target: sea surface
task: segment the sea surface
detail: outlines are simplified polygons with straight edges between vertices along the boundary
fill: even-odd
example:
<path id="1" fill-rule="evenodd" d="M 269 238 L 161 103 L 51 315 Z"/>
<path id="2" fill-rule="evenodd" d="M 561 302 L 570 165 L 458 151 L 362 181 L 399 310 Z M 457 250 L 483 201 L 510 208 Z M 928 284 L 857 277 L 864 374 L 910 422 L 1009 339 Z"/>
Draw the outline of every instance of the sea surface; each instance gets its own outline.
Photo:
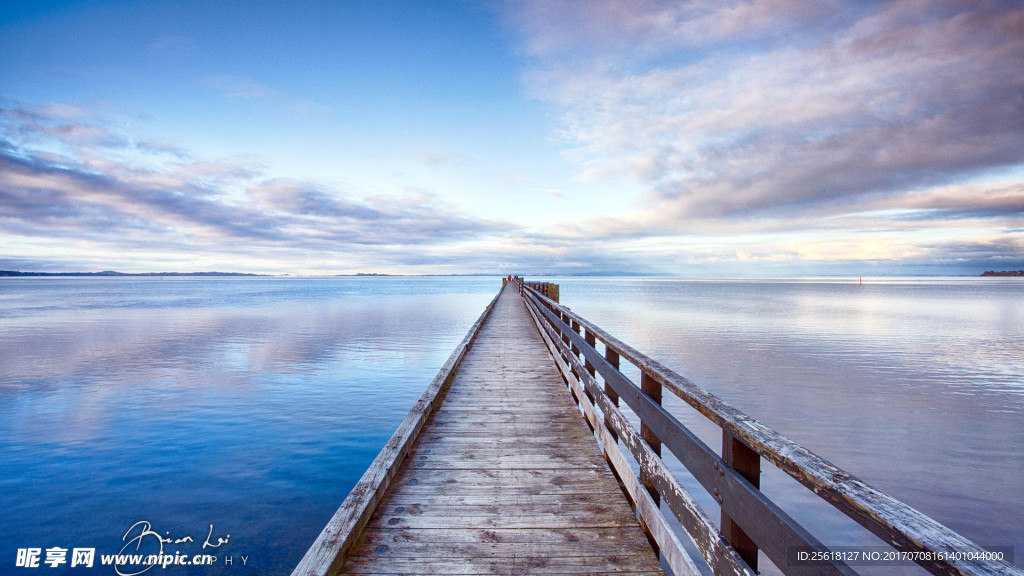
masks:
<path id="1" fill-rule="evenodd" d="M 278 574 L 290 571 L 500 286 L 499 277 L 194 278 L 182 277 L 93 278 L 0 278 L 0 573 L 15 573 L 17 549 L 42 548 L 42 574 L 114 574 L 113 568 L 48 567 L 46 548 L 96 548 L 96 556 L 116 553 L 146 526 L 166 539 L 165 553 L 217 554 L 222 564 L 207 568 L 172 566 L 149 574 Z M 705 280 L 622 278 L 546 278 L 560 284 L 562 303 L 745 412 L 848 471 L 983 546 L 1017 546 L 1016 565 L 1024 565 L 1024 321 L 1024 281 L 1016 278 L 867 278 L 863 279 Z M 878 542 L 794 481 L 763 463 L 763 489 L 827 545 L 866 545 Z M 720 432 L 678 401 L 667 404 L 712 447 L 720 446 Z M 708 496 L 695 488 L 695 497 L 717 521 L 717 510 Z M 696 486 L 676 461 L 672 465 L 688 486 Z"/>

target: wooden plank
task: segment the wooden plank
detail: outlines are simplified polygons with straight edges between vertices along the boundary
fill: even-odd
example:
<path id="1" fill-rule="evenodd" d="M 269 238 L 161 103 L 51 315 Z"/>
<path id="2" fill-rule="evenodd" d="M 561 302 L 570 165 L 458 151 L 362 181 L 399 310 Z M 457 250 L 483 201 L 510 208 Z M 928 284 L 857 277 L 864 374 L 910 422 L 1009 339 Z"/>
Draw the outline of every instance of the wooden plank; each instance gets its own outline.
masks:
<path id="1" fill-rule="evenodd" d="M 509 449 L 490 451 L 447 449 L 428 450 L 430 454 L 416 456 L 411 464 L 414 468 L 443 469 L 481 469 L 504 469 L 511 468 L 528 469 L 551 468 L 589 468 L 606 466 L 605 462 L 596 458 L 591 454 L 582 454 L 570 452 L 550 453 L 543 453 L 536 451 L 517 450 Z"/>
<path id="2" fill-rule="evenodd" d="M 448 407 L 435 415 L 435 419 L 441 420 L 456 417 L 473 417 L 486 416 L 495 414 L 524 416 L 553 416 L 562 420 L 573 421 L 574 417 L 570 406 L 566 406 L 551 400 L 544 402 L 532 402 L 526 401 L 519 403 L 512 399 L 507 402 L 491 402 L 488 406 L 481 402 L 471 406 L 463 399 L 459 399 L 459 405 Z"/>
<path id="3" fill-rule="evenodd" d="M 481 528 L 568 528 L 595 527 L 637 527 L 636 517 L 631 514 L 625 514 L 606 509 L 598 508 L 594 510 L 566 511 L 557 512 L 547 511 L 531 514 L 519 514 L 501 513 L 497 510 L 483 511 L 470 515 L 471 510 L 438 510 L 436 515 L 422 515 L 374 516 L 366 526 L 376 528 L 458 528 L 462 529 Z"/>
<path id="4" fill-rule="evenodd" d="M 658 570 L 651 572 L 588 572 L 585 576 L 655 576 L 661 574 L 666 574 L 662 571 Z M 520 572 L 488 572 L 479 571 L 471 573 L 463 571 L 462 576 L 488 576 L 496 574 L 506 575 L 515 574 L 525 574 L 527 576 L 533 572 L 518 573 Z M 367 572 L 359 576 L 398 576 L 395 572 Z M 441 574 L 420 571 L 415 573 L 421 576 L 442 576 Z M 574 574 L 570 572 L 564 574 Z M 580 573 L 574 573 L 580 576 Z"/>
<path id="5" fill-rule="evenodd" d="M 429 478 L 423 474 L 421 483 L 413 484 L 392 484 L 392 494 L 437 494 L 441 495 L 456 494 L 476 495 L 481 494 L 494 494 L 496 490 L 503 498 L 513 498 L 518 496 L 571 494 L 581 492 L 597 495 L 613 493 L 609 483 L 614 482 L 614 478 L 607 478 L 583 481 L 572 479 L 566 482 L 541 480 L 513 485 L 482 485 L 467 481 L 437 482 L 428 482 Z"/>
<path id="6" fill-rule="evenodd" d="M 474 457 L 469 457 L 470 453 L 463 457 L 441 458 L 432 458 L 428 460 L 421 460 L 411 463 L 414 468 L 428 470 L 492 469 L 563 469 L 567 468 L 578 469 L 598 469 L 607 466 L 604 462 L 594 460 L 586 456 L 580 455 L 565 455 L 561 457 L 556 457 L 549 455 L 532 455 L 508 456 L 484 454 Z"/>
<path id="7" fill-rule="evenodd" d="M 615 482 L 615 476 L 606 468 L 582 469 L 576 468 L 563 471 L 553 470 L 521 469 L 436 470 L 420 471 L 413 469 L 402 469 L 395 478 L 395 483 L 424 485 L 431 484 L 453 485 L 459 483 L 486 488 L 490 486 L 506 488 L 518 485 L 539 484 L 554 486 L 570 486 L 574 483 L 582 481 L 607 481 Z"/>
<path id="8" fill-rule="evenodd" d="M 516 436 L 505 438 L 500 441 L 492 441 L 488 436 L 464 434 L 453 434 L 446 437 L 430 440 L 422 438 L 419 447 L 423 449 L 475 449 L 500 451 L 509 449 L 534 450 L 541 450 L 549 446 L 557 449 L 572 450 L 576 449 L 581 441 L 590 439 L 580 435 L 575 435 L 567 439 L 554 436 Z"/>
<path id="9" fill-rule="evenodd" d="M 577 426 L 580 423 L 533 421 L 528 420 L 521 422 L 502 422 L 490 421 L 482 422 L 476 421 L 472 422 L 458 421 L 442 421 L 432 423 L 438 428 L 431 432 L 448 434 L 462 432 L 479 433 L 482 426 L 488 424 L 493 424 L 495 428 L 501 427 L 501 430 L 492 430 L 491 433 L 504 435 L 515 434 L 525 436 L 531 436 L 531 431 L 542 434 L 560 435 L 566 433 L 580 432 Z"/>
<path id="10" fill-rule="evenodd" d="M 422 542 L 396 541 L 391 536 L 391 531 L 382 531 L 376 530 L 351 552 L 352 557 L 397 557 L 419 559 L 425 558 L 452 557 L 515 558 L 530 554 L 537 556 L 603 556 L 607 555 L 636 556 L 635 552 L 638 542 L 624 542 L 616 540 L 598 540 L 572 543 L 564 541 L 552 542 L 445 542 L 443 547 L 437 542 Z M 638 562 L 652 562 L 653 556 L 645 552 Z M 448 532 L 451 530 L 433 530 L 433 532 Z"/>
<path id="11" fill-rule="evenodd" d="M 581 441 L 588 439 L 588 435 L 581 431 L 577 434 L 555 435 L 538 433 L 525 436 L 495 436 L 491 434 L 466 432 L 461 433 L 437 434 L 431 432 L 422 434 L 420 439 L 421 447 L 425 448 L 450 446 L 451 447 L 471 447 L 475 446 L 499 449 L 512 446 L 522 446 L 526 449 L 537 447 L 551 446 L 556 448 L 565 447 L 577 447 Z"/>
<path id="12" fill-rule="evenodd" d="M 468 413 L 443 415 L 433 419 L 431 423 L 432 426 L 453 426 L 453 429 L 464 428 L 488 424 L 513 426 L 518 424 L 520 433 L 525 433 L 538 428 L 544 428 L 549 430 L 558 430 L 567 427 L 575 427 L 576 423 L 571 422 L 564 418 L 547 414 L 525 414 L 510 412 L 472 412 Z M 510 431 L 514 432 L 517 430 L 513 427 Z"/>
<path id="13" fill-rule="evenodd" d="M 662 571 L 658 570 L 650 572 L 587 572 L 585 576 L 653 576 L 666 573 Z M 533 572 L 518 573 L 508 572 L 488 572 L 478 571 L 473 573 L 463 572 L 461 576 L 488 576 L 496 574 L 506 575 L 517 574 L 524 574 L 527 576 Z M 393 572 L 367 572 L 359 576 L 398 576 Z M 421 576 L 443 576 L 440 574 L 420 571 L 415 573 Z M 582 576 L 582 573 L 574 573 L 578 576 Z M 573 574 L 572 572 L 561 574 Z"/>
<path id="14" fill-rule="evenodd" d="M 570 506 L 588 504 L 604 500 L 616 495 L 621 495 L 621 491 L 617 490 L 602 493 L 586 492 L 528 494 L 529 498 L 523 498 L 518 495 L 513 497 L 506 494 L 496 494 L 489 492 L 454 492 L 443 494 L 434 492 L 418 493 L 399 490 L 391 490 L 388 500 L 388 506 L 403 507 L 410 511 L 415 506 L 445 505 L 476 506 L 492 506 L 505 505 L 518 506 L 520 502 L 527 502 L 531 505 L 558 506 Z M 597 495 L 603 493 L 605 499 Z"/>
<path id="15" fill-rule="evenodd" d="M 446 439 L 430 442 L 423 442 L 417 445 L 411 454 L 424 459 L 444 457 L 474 457 L 480 455 L 479 449 L 485 449 L 487 454 L 494 456 L 546 455 L 552 457 L 593 459 L 593 452 L 575 450 L 580 442 L 560 442 L 556 443 L 538 442 L 527 442 L 525 437 L 519 442 L 487 442 L 484 438 L 470 439 L 464 437 L 460 439 Z"/>
<path id="16" fill-rule="evenodd" d="M 581 502 L 534 502 L 532 498 L 524 497 L 516 498 L 485 504 L 410 502 L 403 503 L 403 499 L 388 498 L 386 507 L 381 508 L 381 517 L 391 521 L 394 517 L 427 516 L 498 515 L 521 517 L 536 516 L 551 517 L 573 515 L 588 515 L 596 522 L 618 522 L 622 519 L 632 521 L 632 514 L 629 509 L 616 503 L 606 504 L 592 500 Z M 402 512 L 396 512 L 400 507 Z"/>
<path id="17" fill-rule="evenodd" d="M 575 441 L 580 438 L 591 438 L 586 430 L 581 430 L 577 427 L 555 423 L 542 427 L 518 427 L 505 429 L 502 434 L 497 434 L 493 431 L 483 427 L 472 425 L 460 426 L 458 422 L 427 430 L 423 438 L 430 441 L 452 438 L 464 437 L 468 438 L 475 437 L 491 438 L 495 443 L 535 439 L 542 439 L 549 441 L 564 439 Z"/>
<path id="18" fill-rule="evenodd" d="M 459 443 L 433 442 L 418 445 L 416 449 L 410 453 L 410 457 L 420 461 L 455 459 L 479 460 L 486 458 L 508 459 L 531 458 L 558 460 L 564 462 L 581 462 L 603 464 L 599 456 L 591 452 L 578 452 L 571 449 L 573 445 L 563 444 L 554 446 L 540 443 L 526 444 L 506 444 L 502 445 L 486 444 L 467 445 Z M 486 450 L 479 450 L 483 446 Z"/>
<path id="19" fill-rule="evenodd" d="M 609 544 L 642 545 L 646 543 L 646 539 L 640 532 L 623 531 L 616 528 L 597 527 L 579 531 L 574 528 L 480 529 L 397 529 L 378 530 L 370 528 L 366 529 L 367 540 L 387 544 L 391 542 L 414 542 L 431 544 L 462 543 L 551 543 L 563 545 L 578 545 L 599 547 L 602 543 Z"/>
<path id="20" fill-rule="evenodd" d="M 524 575 L 541 574 L 628 574 L 640 571 L 652 572 L 660 568 L 656 563 L 642 562 L 638 556 L 608 555 L 604 556 L 556 557 L 540 555 L 531 555 L 528 549 L 522 555 L 511 558 L 504 557 L 494 558 L 481 557 L 463 558 L 431 558 L 413 559 L 380 555 L 369 557 L 353 557 L 346 564 L 346 572 L 354 574 L 361 574 L 385 572 L 391 574 L 499 574 L 520 574 Z"/>

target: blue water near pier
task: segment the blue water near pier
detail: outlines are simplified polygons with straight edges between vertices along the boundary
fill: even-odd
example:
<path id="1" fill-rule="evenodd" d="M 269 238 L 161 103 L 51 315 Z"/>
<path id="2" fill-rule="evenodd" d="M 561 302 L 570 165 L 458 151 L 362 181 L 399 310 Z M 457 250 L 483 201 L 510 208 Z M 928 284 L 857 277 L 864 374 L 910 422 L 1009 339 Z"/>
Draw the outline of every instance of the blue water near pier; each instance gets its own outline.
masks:
<path id="1" fill-rule="evenodd" d="M 14 573 L 17 548 L 95 547 L 97 555 L 119 552 L 127 529 L 143 519 L 168 538 L 195 541 L 165 545 L 165 552 L 233 556 L 233 565 L 208 568 L 168 567 L 167 574 L 276 574 L 290 571 L 498 288 L 500 279 L 472 277 L 216 278 L 138 278 L 1 278 L 0 286 L 0 573 Z M 864 287 L 847 279 L 708 281 L 624 278 L 559 278 L 563 303 L 746 412 L 863 479 L 985 546 L 1024 545 L 1024 282 L 1014 278 L 866 279 Z M 828 545 L 865 543 L 841 516 L 815 506 L 815 496 L 764 465 L 766 489 Z M 674 407 L 710 445 L 717 446 L 716 431 L 680 406 Z M 111 568 L 42 567 L 46 574 L 114 573 Z M 220 548 L 201 549 L 206 538 L 227 540 Z M 713 504 L 697 494 L 714 518 Z"/>

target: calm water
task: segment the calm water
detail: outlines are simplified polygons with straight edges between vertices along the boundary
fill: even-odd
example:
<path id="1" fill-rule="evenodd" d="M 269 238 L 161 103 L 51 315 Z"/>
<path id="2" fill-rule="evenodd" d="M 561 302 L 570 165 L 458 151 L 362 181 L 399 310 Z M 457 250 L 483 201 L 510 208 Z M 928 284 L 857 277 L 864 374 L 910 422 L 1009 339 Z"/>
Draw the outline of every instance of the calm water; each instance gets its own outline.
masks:
<path id="1" fill-rule="evenodd" d="M 14 571 L 17 547 L 96 547 L 98 553 L 117 553 L 128 528 L 141 519 L 151 522 L 154 530 L 178 540 L 188 535 L 196 542 L 172 548 L 199 554 L 213 523 L 212 541 L 231 535 L 221 554 L 234 554 L 233 567 L 192 573 L 277 574 L 290 571 L 501 284 L 497 279 L 394 279 L 372 278 L 300 279 L 0 278 L 0 541 L 0 574 Z M 168 567 L 168 574 L 187 574 L 185 567 Z M 247 568 L 239 567 L 241 554 L 249 557 Z M 83 574 L 78 566 L 66 573 Z"/>
<path id="2" fill-rule="evenodd" d="M 199 554 L 206 537 L 228 539 L 215 553 L 234 556 L 234 565 L 225 569 L 168 568 L 168 574 L 272 574 L 290 570 L 498 288 L 497 278 L 445 278 L 224 279 L 220 278 L 20 278 L 0 280 L 0 574 L 13 571 L 18 547 L 96 547 L 97 554 L 118 552 L 127 528 L 143 519 L 167 537 L 195 539 L 165 549 Z M 563 303 L 817 453 L 983 545 L 1023 545 L 1024 539 L 1024 285 L 1019 279 L 868 279 L 864 287 L 844 280 L 756 281 L 705 281 L 559 278 Z M 809 492 L 769 468 L 764 487 L 828 545 L 870 543 L 855 526 L 820 506 Z M 672 407 L 714 447 L 721 441 L 712 428 L 679 405 Z M 85 574 L 89 569 L 44 569 L 45 573 Z M 694 491 L 711 512 L 711 501 Z"/>

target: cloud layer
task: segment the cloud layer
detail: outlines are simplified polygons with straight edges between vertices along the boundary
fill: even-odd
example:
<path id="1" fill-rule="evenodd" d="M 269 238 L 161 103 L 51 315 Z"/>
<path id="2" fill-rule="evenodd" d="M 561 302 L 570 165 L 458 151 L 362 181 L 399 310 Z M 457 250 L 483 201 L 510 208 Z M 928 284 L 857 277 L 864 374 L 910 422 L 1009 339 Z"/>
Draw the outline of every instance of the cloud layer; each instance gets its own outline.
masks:
<path id="1" fill-rule="evenodd" d="M 532 222 L 527 209 L 508 216 L 489 187 L 514 195 L 516 179 L 496 167 L 511 148 L 471 149 L 433 129 L 427 138 L 393 142 L 394 154 L 369 160 L 359 185 L 328 185 L 245 156 L 203 158 L 196 145 L 131 133 L 136 127 L 81 104 L 0 102 L 0 266 L 87 269 L 211 269 L 280 272 L 385 272 L 752 273 L 812 274 L 860 268 L 863 262 L 899 270 L 970 273 L 990 268 L 1024 268 L 1024 8 L 1012 1 L 906 0 L 863 2 L 771 0 L 526 0 L 499 5 L 523 64 L 522 90 L 554 112 L 554 132 L 529 137 L 555 136 L 578 179 L 570 182 L 560 166 L 527 185 L 554 198 Z M 274 70 L 255 66 L 240 73 L 196 69 L 191 80 L 202 98 L 268 104 L 303 112 L 318 108 L 262 83 Z M 334 124 L 326 128 L 358 171 L 360 134 Z M 495 126 L 464 125 L 453 130 L 517 134 L 510 146 L 525 146 L 508 118 L 495 116 Z M 251 134 L 277 143 L 286 120 L 277 128 Z M 337 107 L 333 93 L 297 90 Z M 300 155 L 303 141 L 296 131 L 289 152 Z M 157 116 L 142 94 L 133 106 Z M 423 106 L 412 89 L 402 106 Z M 488 219 L 465 211 L 470 205 L 491 215 Z"/>
<path id="2" fill-rule="evenodd" d="M 121 256 L 133 250 L 187 254 L 240 254 L 256 260 L 261 253 L 278 259 L 267 266 L 279 267 L 291 259 L 314 260 L 319 254 L 327 267 L 392 266 L 395 252 L 497 237 L 515 228 L 508 223 L 471 217 L 428 192 L 358 198 L 307 180 L 268 177 L 262 166 L 244 160 L 195 161 L 186 149 L 145 141 L 135 143 L 96 122 L 85 111 L 65 110 L 60 115 L 52 108 L 9 107 L 0 110 L 3 130 L 0 150 L 0 233 L 14 237 L 87 242 Z M 156 162 L 143 161 L 156 155 Z"/>
<path id="3" fill-rule="evenodd" d="M 1024 188 L 1019 177 L 1024 158 L 1024 10 L 1015 2 L 903 0 L 882 3 L 796 2 L 777 0 L 734 2 L 604 0 L 598 3 L 538 0 L 508 8 L 533 64 L 525 79 L 534 95 L 560 106 L 562 136 L 585 179 L 627 177 L 643 183 L 648 192 L 635 213 L 581 224 L 576 231 L 583 237 L 637 237 L 699 233 L 735 235 L 739 224 L 752 231 L 834 228 L 840 220 L 851 236 L 877 227 L 920 230 L 954 220 L 990 219 L 982 227 L 1011 234 L 1024 223 Z M 1019 231 L 1011 243 L 1020 249 Z M 997 176 L 1015 168 L 1016 176 Z"/>

